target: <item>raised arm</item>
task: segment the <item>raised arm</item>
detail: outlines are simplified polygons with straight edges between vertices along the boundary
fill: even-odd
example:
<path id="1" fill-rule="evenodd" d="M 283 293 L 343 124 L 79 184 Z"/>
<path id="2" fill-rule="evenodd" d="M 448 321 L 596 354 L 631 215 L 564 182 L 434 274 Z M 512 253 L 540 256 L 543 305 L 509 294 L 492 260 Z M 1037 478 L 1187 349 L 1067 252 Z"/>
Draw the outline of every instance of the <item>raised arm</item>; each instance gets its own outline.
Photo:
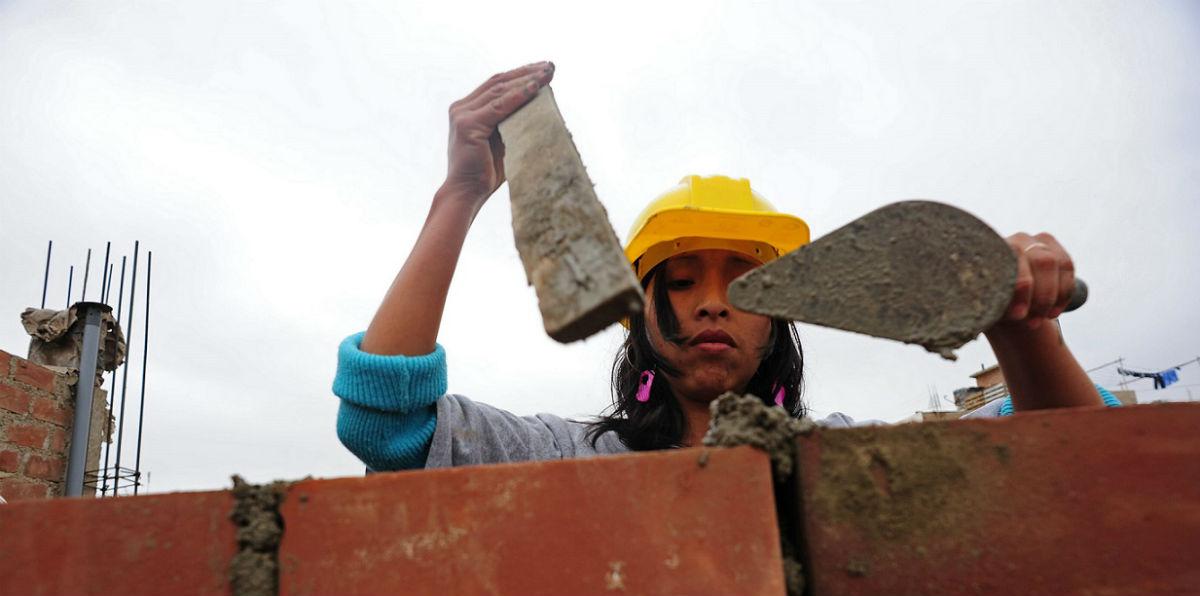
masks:
<path id="1" fill-rule="evenodd" d="M 1066 306 L 1074 287 L 1074 265 L 1068 254 L 1053 236 L 1044 233 L 1034 236 L 1020 233 L 1007 238 L 1018 258 L 1018 277 L 1012 302 L 1003 320 L 985 333 L 994 351 L 1010 392 L 1014 410 L 1101 405 L 1102 401 L 1098 391 L 1066 345 L 1056 319 Z"/>
<path id="2" fill-rule="evenodd" d="M 409 256 L 387 292 L 368 328 L 360 346 L 363 351 L 374 354 L 415 356 L 433 353 L 450 283 L 468 230 L 480 208 L 504 181 L 503 160 L 504 147 L 496 131 L 497 125 L 535 95 L 538 90 L 552 80 L 554 68 L 550 62 L 540 62 L 495 75 L 470 94 L 451 105 L 447 178 L 435 195 L 425 223 Z"/>

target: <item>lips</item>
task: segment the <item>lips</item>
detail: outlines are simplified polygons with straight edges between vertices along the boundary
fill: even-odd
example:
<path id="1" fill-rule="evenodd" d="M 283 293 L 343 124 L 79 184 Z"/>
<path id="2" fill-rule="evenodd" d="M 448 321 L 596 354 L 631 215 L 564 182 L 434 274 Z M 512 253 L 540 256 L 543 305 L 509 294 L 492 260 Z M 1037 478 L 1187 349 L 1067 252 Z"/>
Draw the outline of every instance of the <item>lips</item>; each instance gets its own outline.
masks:
<path id="1" fill-rule="evenodd" d="M 736 343 L 729 334 L 718 329 L 714 329 L 704 331 L 695 335 L 689 343 L 689 345 L 694 346 L 705 344 L 723 344 L 732 347 L 736 347 Z"/>

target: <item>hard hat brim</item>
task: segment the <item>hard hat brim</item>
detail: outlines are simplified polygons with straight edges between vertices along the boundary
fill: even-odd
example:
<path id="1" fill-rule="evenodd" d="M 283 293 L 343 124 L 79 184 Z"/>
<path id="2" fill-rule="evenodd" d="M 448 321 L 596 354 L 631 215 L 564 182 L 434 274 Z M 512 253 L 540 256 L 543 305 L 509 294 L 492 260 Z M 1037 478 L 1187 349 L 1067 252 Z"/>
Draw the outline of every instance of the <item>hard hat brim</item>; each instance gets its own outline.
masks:
<path id="1" fill-rule="evenodd" d="M 690 241 L 686 250 L 697 250 L 703 248 L 719 248 L 743 252 L 765 263 L 791 251 L 809 242 L 809 228 L 803 219 L 784 213 L 770 213 L 696 208 L 692 207 L 663 210 L 651 216 L 634 235 L 625 250 L 626 257 L 636 265 L 639 280 L 659 263 L 683 250 L 671 250 L 673 244 L 682 239 L 710 239 L 718 242 L 714 245 L 705 247 Z M 755 244 L 764 244 L 775 250 L 773 255 L 752 252 Z M 667 250 L 663 250 L 663 244 L 667 244 Z"/>

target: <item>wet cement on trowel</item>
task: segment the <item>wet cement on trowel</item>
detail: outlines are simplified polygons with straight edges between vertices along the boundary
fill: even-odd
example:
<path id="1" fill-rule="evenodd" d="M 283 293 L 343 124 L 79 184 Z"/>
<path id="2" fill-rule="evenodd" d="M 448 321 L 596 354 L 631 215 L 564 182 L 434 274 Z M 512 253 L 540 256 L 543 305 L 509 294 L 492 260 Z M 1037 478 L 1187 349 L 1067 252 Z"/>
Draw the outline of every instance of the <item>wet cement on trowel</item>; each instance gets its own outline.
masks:
<path id="1" fill-rule="evenodd" d="M 998 234 L 972 215 L 951 206 L 928 201 L 907 201 L 885 206 L 735 280 L 728 289 L 731 302 L 742 310 L 915 344 L 953 361 L 955 350 L 970 341 L 1001 318 L 1011 299 L 1018 266 L 1012 250 Z"/>
<path id="2" fill-rule="evenodd" d="M 239 550 L 230 563 L 229 578 L 233 596 L 275 596 L 278 592 L 278 548 L 284 531 L 282 518 L 279 509 L 290 483 L 279 481 L 264 485 L 249 484 L 237 475 L 233 475 L 235 506 L 230 518 L 237 527 L 236 537 Z"/>
<path id="3" fill-rule="evenodd" d="M 777 490 L 787 482 L 795 469 L 795 438 L 816 428 L 812 420 L 792 418 L 784 408 L 770 406 L 760 398 L 749 394 L 743 396 L 730 392 L 721 396 L 710 404 L 711 415 L 710 426 L 703 440 L 704 445 L 714 447 L 730 447 L 748 445 L 759 449 L 767 453 L 772 463 L 773 477 Z M 789 596 L 798 596 L 803 594 L 805 580 L 796 547 L 792 544 L 789 532 L 782 528 L 780 533 L 784 576 Z M 779 520 L 785 519 L 787 512 L 779 511 Z"/>

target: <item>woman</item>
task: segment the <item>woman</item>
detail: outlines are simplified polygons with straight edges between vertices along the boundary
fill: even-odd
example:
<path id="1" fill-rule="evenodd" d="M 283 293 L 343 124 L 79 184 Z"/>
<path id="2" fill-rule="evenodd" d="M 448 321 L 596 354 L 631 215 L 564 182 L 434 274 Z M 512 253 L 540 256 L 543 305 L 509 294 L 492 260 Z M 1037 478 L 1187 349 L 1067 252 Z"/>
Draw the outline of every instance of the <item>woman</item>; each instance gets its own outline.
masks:
<path id="1" fill-rule="evenodd" d="M 709 424 L 709 403 L 724 392 L 752 393 L 800 417 L 803 358 L 799 339 L 790 323 L 740 311 L 729 305 L 725 290 L 732 279 L 808 241 L 805 222 L 775 211 L 742 180 L 690 177 L 646 208 L 625 250 L 648 295 L 645 312 L 629 320 L 629 333 L 613 367 L 614 411 L 589 424 L 545 414 L 522 417 L 446 392 L 445 353 L 436 338 L 451 278 L 469 226 L 486 200 L 504 182 L 503 147 L 495 127 L 553 79 L 554 65 L 545 61 L 496 75 L 451 107 L 448 178 L 435 195 L 425 226 L 366 332 L 349 337 L 341 344 L 334 392 L 342 399 L 338 422 L 339 438 L 374 471 L 572 457 L 698 445 Z M 1050 235 L 1017 234 L 1007 239 L 1020 260 L 1015 293 L 1004 320 L 986 332 L 1012 393 L 1011 402 L 996 402 L 979 415 L 995 415 L 1005 403 L 1013 410 L 1115 404 L 1115 398 L 1093 385 L 1063 342 L 1054 319 L 1062 312 L 1073 287 L 1073 264 L 1065 251 Z M 706 213 L 749 221 L 740 226 L 701 217 L 662 226 L 672 215 Z M 853 421 L 837 413 L 821 422 L 830 426 L 849 426 Z"/>

